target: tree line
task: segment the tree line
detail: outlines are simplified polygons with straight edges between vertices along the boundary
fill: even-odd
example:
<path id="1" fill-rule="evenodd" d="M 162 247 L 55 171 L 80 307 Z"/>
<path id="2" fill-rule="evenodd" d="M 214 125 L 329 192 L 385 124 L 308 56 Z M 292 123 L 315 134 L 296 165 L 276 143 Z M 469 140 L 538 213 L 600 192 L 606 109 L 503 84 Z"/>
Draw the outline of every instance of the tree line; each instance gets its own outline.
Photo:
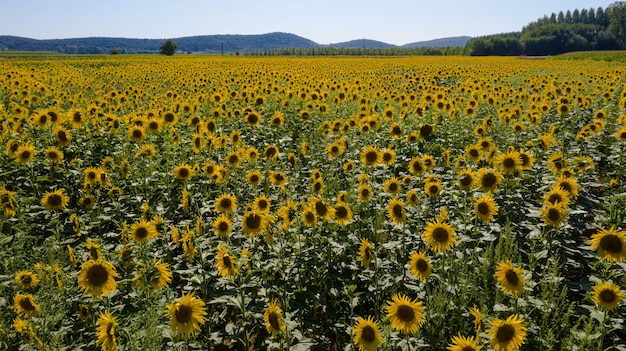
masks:
<path id="1" fill-rule="evenodd" d="M 528 24 L 519 32 L 506 33 L 477 37 L 470 40 L 465 47 L 466 54 L 473 55 L 554 55 L 574 51 L 613 50 L 619 50 L 626 49 L 626 2 L 618 1 L 608 6 L 606 10 L 601 7 L 570 11 L 553 13 Z"/>

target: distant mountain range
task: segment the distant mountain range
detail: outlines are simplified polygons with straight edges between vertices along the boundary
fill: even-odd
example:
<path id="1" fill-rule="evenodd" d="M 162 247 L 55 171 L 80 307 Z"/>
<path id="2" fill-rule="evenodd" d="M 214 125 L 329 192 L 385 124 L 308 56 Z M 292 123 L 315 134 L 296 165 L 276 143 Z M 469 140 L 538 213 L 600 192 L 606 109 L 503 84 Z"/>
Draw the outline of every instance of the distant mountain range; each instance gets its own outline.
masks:
<path id="1" fill-rule="evenodd" d="M 289 33 L 276 32 L 257 35 L 209 35 L 172 38 L 178 45 L 181 52 L 191 53 L 230 54 L 236 53 L 257 52 L 265 50 L 276 50 L 288 48 L 304 49 L 330 47 L 335 48 L 411 48 L 434 47 L 464 47 L 471 37 L 467 36 L 452 37 L 411 43 L 400 46 L 367 39 L 361 39 L 325 45 L 316 43 L 308 39 Z M 114 50 L 124 53 L 158 53 L 161 43 L 166 39 L 145 39 L 123 38 L 97 37 L 62 39 L 50 39 L 42 40 L 13 36 L 0 36 L 0 51 L 39 51 L 78 54 L 106 54 Z"/>

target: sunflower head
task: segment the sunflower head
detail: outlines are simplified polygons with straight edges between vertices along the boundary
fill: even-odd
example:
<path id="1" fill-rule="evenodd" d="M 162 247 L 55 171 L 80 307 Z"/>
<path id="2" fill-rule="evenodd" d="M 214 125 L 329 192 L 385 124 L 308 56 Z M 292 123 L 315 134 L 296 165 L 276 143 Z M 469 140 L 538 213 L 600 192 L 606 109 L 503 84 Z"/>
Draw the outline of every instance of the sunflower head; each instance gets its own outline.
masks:
<path id="1" fill-rule="evenodd" d="M 597 252 L 598 256 L 603 259 L 610 262 L 623 262 L 626 258 L 626 231 L 617 231 L 613 225 L 609 230 L 602 228 L 596 233 L 592 235 L 590 241 L 591 245 L 590 249 Z"/>
<path id="2" fill-rule="evenodd" d="M 268 303 L 268 305 L 264 309 L 264 317 L 265 325 L 267 330 L 272 336 L 276 336 L 279 332 L 284 332 L 286 328 L 282 315 L 282 310 L 279 306 L 277 301 L 275 300 Z"/>
<path id="3" fill-rule="evenodd" d="M 495 274 L 495 276 L 503 292 L 510 295 L 514 297 L 518 297 L 524 293 L 524 286 L 525 280 L 522 275 L 522 269 L 514 267 L 511 261 L 505 260 L 498 263 Z"/>
<path id="4" fill-rule="evenodd" d="M 515 314 L 510 316 L 505 320 L 495 318 L 491 323 L 492 328 L 487 332 L 490 336 L 490 342 L 493 346 L 495 350 L 517 350 L 523 345 L 526 340 L 527 327 L 523 324 L 524 320 L 520 318 Z"/>
<path id="5" fill-rule="evenodd" d="M 624 298 L 624 294 L 617 285 L 611 282 L 603 282 L 592 287 L 592 295 L 593 299 L 597 306 L 603 310 L 607 311 L 611 311 L 618 308 L 619 304 Z"/>
<path id="6" fill-rule="evenodd" d="M 376 350 L 379 344 L 383 342 L 383 338 L 380 332 L 380 329 L 376 321 L 374 321 L 372 316 L 370 316 L 366 319 L 359 317 L 355 323 L 353 330 L 353 341 L 354 345 L 358 347 L 360 351 L 371 351 Z"/>
<path id="7" fill-rule="evenodd" d="M 181 298 L 176 300 L 172 303 L 167 305 L 166 315 L 167 313 L 170 317 L 170 328 L 175 334 L 183 339 L 188 339 L 200 331 L 201 327 L 205 322 L 206 316 L 207 315 L 205 302 L 201 299 L 195 297 L 193 293 L 187 294 L 183 293 Z"/>
<path id="8" fill-rule="evenodd" d="M 430 262 L 430 260 L 423 251 L 415 252 L 411 254 L 409 258 L 410 268 L 410 272 L 418 279 L 423 281 L 427 280 L 430 275 L 432 271 L 432 265 Z"/>
<path id="9" fill-rule="evenodd" d="M 391 321 L 391 328 L 407 334 L 413 334 L 417 332 L 425 322 L 424 309 L 422 302 L 416 299 L 412 300 L 406 296 L 401 294 L 395 294 L 390 301 L 387 302 L 386 312 Z"/>

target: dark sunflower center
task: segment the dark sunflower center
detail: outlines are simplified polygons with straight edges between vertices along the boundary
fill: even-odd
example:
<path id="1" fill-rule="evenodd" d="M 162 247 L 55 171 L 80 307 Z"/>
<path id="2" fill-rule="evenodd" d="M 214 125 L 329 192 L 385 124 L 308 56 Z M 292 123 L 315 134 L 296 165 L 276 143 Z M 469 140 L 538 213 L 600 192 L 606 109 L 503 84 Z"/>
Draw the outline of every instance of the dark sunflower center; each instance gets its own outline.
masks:
<path id="1" fill-rule="evenodd" d="M 228 230 L 229 226 L 227 222 L 223 221 L 218 224 L 218 230 L 222 232 L 224 232 Z"/>
<path id="2" fill-rule="evenodd" d="M 475 158 L 479 157 L 479 151 L 476 149 L 472 149 L 468 151 L 470 152 L 469 153 L 470 157 Z"/>
<path id="3" fill-rule="evenodd" d="M 361 190 L 361 195 L 363 198 L 367 198 L 369 195 L 369 189 L 365 188 Z M 394 208 L 394 212 L 395 214 L 395 210 Z"/>
<path id="4" fill-rule="evenodd" d="M 26 160 L 30 158 L 31 156 L 31 152 L 27 150 L 25 150 L 21 153 L 20 158 Z"/>
<path id="5" fill-rule="evenodd" d="M 185 168 L 180 168 L 178 174 L 179 172 L 179 177 L 184 178 L 188 177 L 189 175 L 189 169 Z"/>
<path id="6" fill-rule="evenodd" d="M 255 183 L 259 181 L 259 179 L 258 175 L 254 174 L 255 175 L 251 175 L 250 178 L 249 178 L 252 183 Z"/>
<path id="7" fill-rule="evenodd" d="M 497 181 L 497 178 L 495 174 L 491 173 L 486 173 L 482 178 L 482 185 L 486 187 L 490 187 L 495 185 Z"/>
<path id="8" fill-rule="evenodd" d="M 510 285 L 517 286 L 519 282 L 519 278 L 516 272 L 510 269 L 505 272 L 505 278 L 506 280 Z"/>
<path id="9" fill-rule="evenodd" d="M 401 135 L 402 133 L 402 131 L 400 127 L 398 126 L 394 126 L 392 130 L 392 134 L 395 135 Z"/>
<path id="10" fill-rule="evenodd" d="M 139 129 L 135 129 L 134 131 L 133 129 L 132 136 L 135 138 L 141 138 L 143 135 L 142 131 Z"/>
<path id="11" fill-rule="evenodd" d="M 412 167 L 414 171 L 414 172 L 419 173 L 423 170 L 422 164 L 419 162 L 413 162 Z"/>
<path id="12" fill-rule="evenodd" d="M 480 214 L 484 215 L 488 215 L 490 212 L 490 208 L 489 204 L 484 202 L 480 202 L 477 207 L 477 210 Z"/>
<path id="13" fill-rule="evenodd" d="M 90 267 L 87 272 L 87 279 L 91 286 L 102 286 L 107 281 L 109 277 L 109 273 L 105 267 L 99 264 Z"/>
<path id="14" fill-rule="evenodd" d="M 283 175 L 280 173 L 276 173 L 275 175 L 274 173 L 274 178 L 276 182 L 282 182 L 284 179 Z"/>
<path id="15" fill-rule="evenodd" d="M 415 266 L 419 272 L 424 272 L 428 271 L 428 263 L 423 259 L 418 259 L 415 264 Z"/>
<path id="16" fill-rule="evenodd" d="M 258 116 L 254 115 L 256 114 L 251 114 L 249 115 L 248 116 L 248 122 L 251 124 L 256 124 L 258 121 Z"/>
<path id="17" fill-rule="evenodd" d="M 190 321 L 192 317 L 193 313 L 193 311 L 191 307 L 186 305 L 181 305 L 176 309 L 175 316 L 176 320 L 180 323 L 184 324 Z"/>
<path id="18" fill-rule="evenodd" d="M 348 212 L 346 208 L 342 206 L 340 206 L 336 208 L 336 214 L 337 218 L 341 218 L 339 219 L 345 218 L 348 216 Z"/>
<path id="19" fill-rule="evenodd" d="M 20 307 L 27 311 L 32 311 L 36 309 L 32 302 L 30 298 L 24 298 L 25 299 L 21 299 L 19 302 Z"/>
<path id="20" fill-rule="evenodd" d="M 368 163 L 373 163 L 377 161 L 378 157 L 378 153 L 374 151 L 370 151 L 366 153 L 365 158 Z"/>
<path id="21" fill-rule="evenodd" d="M 389 186 L 389 191 L 392 192 L 396 192 L 398 189 L 398 184 L 394 183 L 390 183 Z"/>
<path id="22" fill-rule="evenodd" d="M 563 202 L 563 199 L 561 195 L 556 193 L 554 193 L 550 195 L 547 200 L 549 202 L 554 204 L 558 202 Z"/>
<path id="23" fill-rule="evenodd" d="M 446 229 L 441 227 L 438 227 L 433 230 L 433 232 L 432 236 L 434 240 L 440 243 L 444 243 L 448 241 L 449 234 L 447 230 Z"/>
<path id="24" fill-rule="evenodd" d="M 433 130 L 432 126 L 428 125 L 425 125 L 420 128 L 420 134 L 423 136 L 429 136 L 432 134 Z"/>
<path id="25" fill-rule="evenodd" d="M 368 325 L 364 327 L 363 326 L 361 333 L 361 340 L 362 340 L 366 343 L 371 343 L 375 342 L 376 338 L 376 334 L 374 329 L 372 326 Z"/>
<path id="26" fill-rule="evenodd" d="M 91 247 L 89 251 L 90 251 L 90 255 L 92 259 L 97 260 L 99 257 L 99 252 L 97 248 L 95 247 Z"/>
<path id="27" fill-rule="evenodd" d="M 429 193 L 431 194 L 435 194 L 439 191 L 439 187 L 436 185 L 431 185 L 429 188 Z"/>
<path id="28" fill-rule="evenodd" d="M 320 182 L 315 182 L 314 186 L 314 190 L 315 192 L 319 192 L 320 191 L 322 187 L 322 183 Z"/>
<path id="29" fill-rule="evenodd" d="M 304 216 L 305 220 L 305 221 L 310 223 L 314 221 L 315 219 L 314 214 L 311 212 L 306 212 Z"/>
<path id="30" fill-rule="evenodd" d="M 147 228 L 143 227 L 139 227 L 135 232 L 135 237 L 139 239 L 144 239 L 148 236 L 148 232 Z"/>
<path id="31" fill-rule="evenodd" d="M 236 155 L 231 155 L 229 158 L 229 163 L 234 164 L 235 164 L 239 161 L 239 157 Z"/>
<path id="32" fill-rule="evenodd" d="M 53 160 L 58 158 L 58 154 L 55 152 L 49 152 L 47 155 L 48 158 Z"/>
<path id="33" fill-rule="evenodd" d="M 261 209 L 263 210 L 267 208 L 269 204 L 268 203 L 266 200 L 262 199 L 260 200 L 259 200 L 257 204 L 259 209 Z"/>
<path id="34" fill-rule="evenodd" d="M 56 194 L 51 194 L 53 195 L 49 196 L 47 201 L 49 205 L 56 207 L 56 206 L 60 206 L 62 203 L 62 198 L 60 195 Z"/>
<path id="35" fill-rule="evenodd" d="M 515 336 L 515 330 L 514 326 L 507 324 L 505 324 L 500 327 L 499 327 L 497 331 L 496 336 L 499 341 L 503 343 L 507 343 L 511 341 Z"/>
<path id="36" fill-rule="evenodd" d="M 392 211 L 394 215 L 394 216 L 399 218 L 403 217 L 403 208 L 400 204 L 396 204 L 392 207 Z"/>
<path id="37" fill-rule="evenodd" d="M 621 240 L 618 236 L 611 234 L 604 236 L 600 241 L 600 245 L 599 245 L 604 251 L 609 252 L 615 254 L 620 254 L 623 249 L 623 244 Z"/>
<path id="38" fill-rule="evenodd" d="M 268 150 L 267 148 L 266 154 L 265 152 L 266 157 L 273 157 L 277 152 L 278 151 L 274 148 L 269 148 Z"/>
<path id="39" fill-rule="evenodd" d="M 30 285 L 32 281 L 32 277 L 29 275 L 23 275 L 20 279 L 21 284 L 24 285 Z"/>
<path id="40" fill-rule="evenodd" d="M 280 330 L 280 328 L 279 317 L 275 311 L 271 311 L 268 316 L 268 320 L 273 330 Z"/>
<path id="41" fill-rule="evenodd" d="M 465 186 L 469 186 L 471 185 L 473 180 L 471 176 L 469 175 L 464 175 L 460 180 L 461 185 Z"/>
<path id="42" fill-rule="evenodd" d="M 390 162 L 392 158 L 392 155 L 391 154 L 386 152 L 387 153 L 383 153 L 383 161 L 388 162 Z"/>
<path id="43" fill-rule="evenodd" d="M 463 351 L 476 351 L 476 349 L 474 347 L 470 346 L 465 346 L 460 350 Z"/>
<path id="44" fill-rule="evenodd" d="M 515 168 L 516 164 L 515 160 L 511 157 L 505 157 L 502 163 L 504 167 L 508 169 L 513 168 Z"/>
<path id="45" fill-rule="evenodd" d="M 164 116 L 164 120 L 169 123 L 173 122 L 174 120 L 174 115 L 171 113 L 166 113 Z"/>
<path id="46" fill-rule="evenodd" d="M 318 215 L 322 216 L 323 217 L 328 211 L 327 206 L 321 201 L 317 201 L 315 204 L 315 209 Z"/>
<path id="47" fill-rule="evenodd" d="M 615 302 L 616 297 L 617 297 L 614 291 L 607 289 L 606 289 L 602 291 L 601 292 L 599 296 L 601 300 L 602 301 L 606 303 L 611 303 Z"/>
<path id="48" fill-rule="evenodd" d="M 248 228 L 252 229 L 256 229 L 260 227 L 261 223 L 261 216 L 257 214 L 253 213 L 246 217 L 246 224 Z"/>
<path id="49" fill-rule="evenodd" d="M 226 253 L 223 257 L 223 263 L 225 267 L 229 269 L 233 267 L 232 261 L 228 255 Z"/>
<path id="50" fill-rule="evenodd" d="M 548 212 L 547 217 L 552 221 L 557 221 L 561 219 L 561 212 L 557 209 L 552 208 L 548 210 Z"/>
<path id="51" fill-rule="evenodd" d="M 231 199 L 225 198 L 220 201 L 220 206 L 225 209 L 230 209 L 232 205 Z"/>
<path id="52" fill-rule="evenodd" d="M 400 305 L 399 307 L 398 305 L 396 316 L 402 321 L 408 323 L 414 320 L 415 316 L 415 312 L 411 306 L 405 305 Z"/>

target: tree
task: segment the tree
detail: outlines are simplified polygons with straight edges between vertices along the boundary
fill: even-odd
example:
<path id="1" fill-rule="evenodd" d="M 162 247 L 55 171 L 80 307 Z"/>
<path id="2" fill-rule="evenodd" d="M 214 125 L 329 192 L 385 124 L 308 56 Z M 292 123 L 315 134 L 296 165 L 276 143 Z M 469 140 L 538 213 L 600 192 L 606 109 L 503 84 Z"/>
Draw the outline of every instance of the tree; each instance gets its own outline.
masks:
<path id="1" fill-rule="evenodd" d="M 178 44 L 171 39 L 166 39 L 160 46 L 160 54 L 166 55 L 170 56 L 174 54 L 178 48 Z"/>
<path id="2" fill-rule="evenodd" d="M 608 32 L 613 35 L 618 44 L 624 49 L 626 46 L 626 2 L 621 1 L 611 4 L 607 9 L 607 13 L 610 20 L 608 28 Z"/>

